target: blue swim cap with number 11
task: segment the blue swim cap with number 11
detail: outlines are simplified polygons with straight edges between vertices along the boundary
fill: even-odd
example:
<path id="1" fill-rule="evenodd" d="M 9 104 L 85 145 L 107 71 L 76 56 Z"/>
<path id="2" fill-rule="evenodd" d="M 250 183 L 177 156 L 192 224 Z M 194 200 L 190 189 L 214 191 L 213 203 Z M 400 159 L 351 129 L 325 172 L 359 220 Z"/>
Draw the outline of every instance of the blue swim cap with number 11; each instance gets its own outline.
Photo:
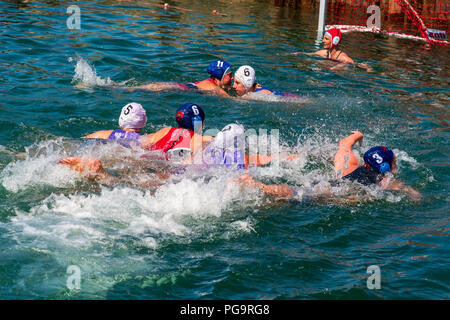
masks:
<path id="1" fill-rule="evenodd" d="M 207 71 L 210 75 L 222 81 L 223 78 L 226 73 L 231 72 L 231 65 L 225 61 L 223 60 L 218 60 L 213 62 L 208 66 Z"/>

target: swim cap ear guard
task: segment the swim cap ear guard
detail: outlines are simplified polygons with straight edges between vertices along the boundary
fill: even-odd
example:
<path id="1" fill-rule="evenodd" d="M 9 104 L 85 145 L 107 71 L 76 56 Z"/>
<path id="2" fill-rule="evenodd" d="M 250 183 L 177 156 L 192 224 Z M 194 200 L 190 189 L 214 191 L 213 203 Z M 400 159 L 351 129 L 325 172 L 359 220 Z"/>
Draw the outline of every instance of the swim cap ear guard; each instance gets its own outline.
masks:
<path id="1" fill-rule="evenodd" d="M 389 164 L 385 162 L 381 164 L 380 167 L 380 171 L 381 173 L 385 173 L 391 171 L 391 168 Z"/>
<path id="2" fill-rule="evenodd" d="M 225 74 L 231 72 L 231 66 L 230 64 L 223 60 L 218 60 L 213 62 L 208 66 L 207 71 L 210 75 L 222 81 Z"/>
<path id="3" fill-rule="evenodd" d="M 369 165 L 373 169 L 378 172 L 383 174 L 392 170 L 392 165 L 394 154 L 391 150 L 383 146 L 378 146 L 370 149 L 364 154 L 364 159 L 365 163 Z"/>
<path id="4" fill-rule="evenodd" d="M 179 127 L 187 129 L 191 131 L 194 131 L 202 128 L 203 123 L 205 118 L 205 114 L 201 107 L 195 104 L 190 103 L 186 103 L 176 111 L 176 121 Z"/>
<path id="5" fill-rule="evenodd" d="M 340 38 L 341 37 L 335 36 L 332 41 L 333 45 L 335 45 L 335 46 L 339 44 Z"/>

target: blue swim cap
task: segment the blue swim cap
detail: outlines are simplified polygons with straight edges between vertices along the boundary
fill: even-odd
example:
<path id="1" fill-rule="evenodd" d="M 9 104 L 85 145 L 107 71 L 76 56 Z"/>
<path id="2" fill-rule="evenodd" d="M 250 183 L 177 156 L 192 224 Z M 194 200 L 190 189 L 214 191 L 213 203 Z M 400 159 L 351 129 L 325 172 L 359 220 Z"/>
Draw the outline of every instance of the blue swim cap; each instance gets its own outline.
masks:
<path id="1" fill-rule="evenodd" d="M 392 164 L 394 156 L 393 151 L 383 146 L 376 146 L 368 150 L 364 155 L 364 161 L 377 172 L 384 173 L 392 170 Z"/>
<path id="2" fill-rule="evenodd" d="M 223 77 L 226 73 L 231 72 L 231 65 L 225 61 L 223 60 L 218 60 L 213 62 L 208 66 L 207 71 L 210 75 L 222 81 Z"/>
<path id="3" fill-rule="evenodd" d="M 201 107 L 195 104 L 191 103 L 186 103 L 176 111 L 176 121 L 179 127 L 194 131 L 194 122 L 200 121 L 203 123 L 205 118 L 205 114 Z"/>

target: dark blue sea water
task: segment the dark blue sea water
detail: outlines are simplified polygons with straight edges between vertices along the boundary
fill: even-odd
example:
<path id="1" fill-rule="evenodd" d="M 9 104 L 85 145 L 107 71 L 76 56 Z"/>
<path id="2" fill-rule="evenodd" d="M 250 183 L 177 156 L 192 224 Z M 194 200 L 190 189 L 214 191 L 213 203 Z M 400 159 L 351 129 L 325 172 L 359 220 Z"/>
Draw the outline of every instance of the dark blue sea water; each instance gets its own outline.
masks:
<path id="1" fill-rule="evenodd" d="M 170 8 L 166 11 L 158 1 L 0 1 L 0 299 L 449 299 L 449 238 L 449 52 L 447 47 L 430 47 L 426 43 L 362 33 L 345 34 L 342 47 L 356 62 L 369 64 L 372 72 L 355 66 L 332 71 L 333 63 L 309 56 L 284 56 L 288 52 L 317 50 L 316 40 L 317 8 L 288 9 L 273 6 L 271 1 L 199 1 L 179 0 L 170 4 L 193 11 Z M 90 182 L 57 162 L 80 143 L 77 138 L 95 131 L 116 128 L 121 107 L 134 100 L 147 109 L 148 123 L 143 132 L 149 133 L 174 124 L 175 110 L 185 102 L 196 102 L 206 111 L 206 129 L 220 129 L 228 123 L 238 122 L 255 131 L 277 129 L 284 152 L 301 155 L 296 161 L 281 161 L 279 168 L 252 169 L 252 173 L 263 182 L 307 187 L 334 182 L 333 157 L 339 140 L 355 129 L 365 133 L 363 144 L 355 148 L 361 156 L 370 146 L 383 144 L 393 149 L 397 158 L 396 178 L 421 192 L 422 200 L 416 203 L 403 193 L 348 184 L 354 200 L 339 199 L 303 202 L 281 202 L 263 197 L 259 192 L 242 191 L 227 182 L 231 173 L 219 170 L 210 177 L 187 176 L 150 190 L 122 184 L 113 188 Z M 218 57 L 229 61 L 234 68 L 247 63 L 256 69 L 257 81 L 268 87 L 304 96 L 309 102 L 228 99 L 191 92 L 128 92 L 104 87 L 109 84 L 140 85 L 154 81 L 194 82 L 206 78 L 206 66 Z M 87 150 L 85 155 L 99 157 L 114 170 L 124 169 L 117 150 L 107 146 L 100 150 Z M 68 30 L 66 9 L 73 4 L 80 6 L 80 29 Z M 377 265 L 381 275 L 381 289 L 369 289 L 367 267 Z M 72 265 L 81 272 L 80 290 L 67 287 Z M 131 179 L 151 177 L 153 173 L 143 170 Z M 214 8 L 228 16 L 211 15 Z"/>

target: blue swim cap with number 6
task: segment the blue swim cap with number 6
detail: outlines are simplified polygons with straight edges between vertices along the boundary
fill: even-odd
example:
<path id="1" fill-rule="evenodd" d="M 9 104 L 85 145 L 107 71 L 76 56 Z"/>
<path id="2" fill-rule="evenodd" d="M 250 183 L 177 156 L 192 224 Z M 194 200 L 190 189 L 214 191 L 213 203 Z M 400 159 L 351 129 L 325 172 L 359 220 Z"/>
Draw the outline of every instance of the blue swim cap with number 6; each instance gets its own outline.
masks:
<path id="1" fill-rule="evenodd" d="M 186 103 L 176 111 L 176 121 L 179 127 L 194 131 L 194 123 L 200 119 L 203 124 L 205 118 L 205 114 L 201 107 L 195 104 L 191 103 Z"/>
<path id="2" fill-rule="evenodd" d="M 225 61 L 223 60 L 218 60 L 213 62 L 208 66 L 207 71 L 210 75 L 222 81 L 223 77 L 226 73 L 231 72 L 231 65 Z"/>
<path id="3" fill-rule="evenodd" d="M 392 170 L 392 164 L 394 156 L 393 151 L 383 146 L 377 146 L 368 150 L 364 155 L 364 162 L 374 169 L 376 172 L 384 173 Z"/>

